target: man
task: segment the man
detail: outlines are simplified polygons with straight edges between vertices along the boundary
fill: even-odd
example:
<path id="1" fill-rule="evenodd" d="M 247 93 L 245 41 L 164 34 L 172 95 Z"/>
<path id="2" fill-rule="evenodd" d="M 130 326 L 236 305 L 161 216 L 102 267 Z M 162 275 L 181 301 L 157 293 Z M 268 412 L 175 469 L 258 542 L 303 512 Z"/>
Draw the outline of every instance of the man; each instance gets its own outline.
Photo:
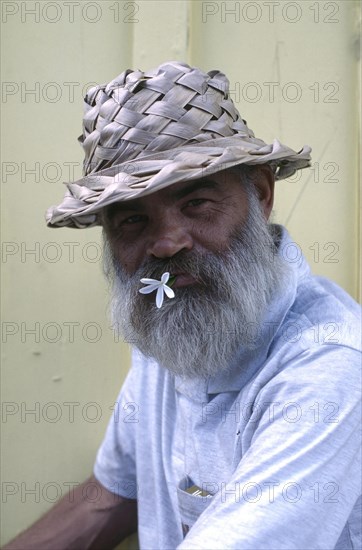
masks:
<path id="1" fill-rule="evenodd" d="M 106 273 L 112 284 L 112 317 L 114 325 L 135 347 L 132 368 L 124 385 L 96 461 L 93 477 L 6 548 L 33 549 L 110 549 L 138 527 L 141 548 L 150 549 L 357 549 L 360 539 L 359 348 L 358 306 L 343 290 L 327 280 L 312 276 L 304 259 L 288 263 L 288 251 L 293 244 L 285 228 L 267 223 L 273 206 L 274 181 L 309 165 L 310 149 L 305 146 L 298 154 L 276 141 L 270 146 L 255 137 L 230 101 L 226 76 L 216 70 L 206 74 L 181 63 L 167 63 L 148 73 L 126 71 L 108 85 L 94 88 L 86 95 L 82 143 L 85 151 L 84 178 L 68 185 L 68 193 L 62 204 L 47 211 L 48 225 L 82 227 L 100 224 L 104 227 Z"/>

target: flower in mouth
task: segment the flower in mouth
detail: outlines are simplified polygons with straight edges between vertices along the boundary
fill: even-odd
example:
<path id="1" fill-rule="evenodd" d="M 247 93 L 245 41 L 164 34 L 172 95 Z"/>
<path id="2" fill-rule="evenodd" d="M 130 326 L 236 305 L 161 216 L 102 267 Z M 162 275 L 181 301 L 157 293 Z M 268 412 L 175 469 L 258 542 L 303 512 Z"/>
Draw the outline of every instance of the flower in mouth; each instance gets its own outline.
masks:
<path id="1" fill-rule="evenodd" d="M 176 278 L 175 276 L 170 276 L 170 272 L 166 272 L 161 276 L 161 280 L 159 280 L 148 278 L 143 278 L 139 281 L 147 286 L 143 287 L 138 291 L 142 294 L 148 294 L 152 292 L 157 290 L 156 297 L 156 304 L 157 308 L 161 308 L 164 298 L 164 294 L 170 298 L 174 298 L 175 294 L 173 290 L 165 283 L 169 283 L 171 286 Z"/>

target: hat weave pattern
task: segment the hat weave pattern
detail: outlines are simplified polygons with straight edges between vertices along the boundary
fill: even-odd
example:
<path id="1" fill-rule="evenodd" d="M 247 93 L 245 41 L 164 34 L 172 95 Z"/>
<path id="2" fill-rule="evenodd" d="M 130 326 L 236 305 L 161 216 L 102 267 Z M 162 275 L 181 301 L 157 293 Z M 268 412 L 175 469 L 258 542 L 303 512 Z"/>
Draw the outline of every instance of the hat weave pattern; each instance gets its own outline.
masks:
<path id="1" fill-rule="evenodd" d="M 241 118 L 226 91 L 229 83 L 224 75 L 218 72 L 213 76 L 181 66 L 165 65 L 157 74 L 126 71 L 106 86 L 96 87 L 90 90 L 86 97 L 83 135 L 79 139 L 82 143 L 85 152 L 84 175 L 154 152 L 158 152 L 180 147 L 186 143 L 199 142 L 222 137 L 237 135 L 252 139 L 254 135 Z"/>
<path id="2" fill-rule="evenodd" d="M 100 224 L 98 214 L 103 207 L 113 202 L 126 200 L 151 193 L 177 182 L 200 178 L 238 164 L 260 164 L 268 162 L 277 168 L 276 179 L 290 176 L 298 169 L 309 166 L 310 148 L 306 146 L 298 154 L 275 140 L 271 146 L 256 138 L 238 112 L 229 94 L 229 81 L 223 73 L 216 71 L 206 73 L 182 63 L 170 62 L 148 72 L 126 70 L 108 84 L 91 88 L 85 96 L 83 126 L 83 134 L 78 139 L 84 150 L 83 179 L 67 184 L 68 191 L 60 206 L 48 208 L 47 221 L 49 226 L 71 226 L 81 228 Z"/>

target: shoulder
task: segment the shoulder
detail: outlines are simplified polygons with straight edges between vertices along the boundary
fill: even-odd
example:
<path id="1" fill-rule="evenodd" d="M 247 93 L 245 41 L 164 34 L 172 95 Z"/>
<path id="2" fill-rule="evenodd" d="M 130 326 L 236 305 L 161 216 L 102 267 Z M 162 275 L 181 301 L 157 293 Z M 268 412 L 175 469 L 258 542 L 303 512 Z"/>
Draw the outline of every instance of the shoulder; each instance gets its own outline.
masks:
<path id="1" fill-rule="evenodd" d="M 361 307 L 338 285 L 325 278 L 309 275 L 302 280 L 298 286 L 295 300 L 288 313 L 287 321 L 294 323 L 301 340 L 301 347 L 316 349 L 321 348 L 326 352 L 326 346 L 338 346 L 361 352 Z"/>
<path id="2" fill-rule="evenodd" d="M 143 404 L 156 402 L 160 400 L 164 394 L 174 387 L 174 378 L 167 370 L 163 368 L 153 359 L 142 354 L 137 348 L 132 349 L 132 362 L 130 371 L 123 387 L 123 391 L 128 388 Z"/>
<path id="3" fill-rule="evenodd" d="M 322 395 L 331 400 L 336 399 L 341 400 L 348 399 L 354 394 L 357 400 L 361 381 L 361 308 L 347 293 L 332 281 L 306 273 L 298 282 L 295 297 L 276 333 L 272 341 L 264 367 L 258 374 L 256 381 L 260 388 L 264 386 L 267 391 L 280 393 L 286 391 L 289 395 L 307 392 L 310 398 Z"/>

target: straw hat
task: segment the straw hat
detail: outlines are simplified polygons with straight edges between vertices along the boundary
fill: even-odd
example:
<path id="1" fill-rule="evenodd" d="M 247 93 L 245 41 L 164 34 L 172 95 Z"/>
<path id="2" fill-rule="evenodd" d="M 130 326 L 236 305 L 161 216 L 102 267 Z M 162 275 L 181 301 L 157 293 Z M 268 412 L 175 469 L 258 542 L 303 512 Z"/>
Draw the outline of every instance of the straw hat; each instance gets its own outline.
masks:
<path id="1" fill-rule="evenodd" d="M 225 75 L 217 70 L 206 73 L 179 62 L 168 62 L 149 72 L 127 70 L 108 84 L 91 88 L 85 98 L 85 110 L 83 122 L 83 134 L 78 139 L 82 144 L 85 154 L 82 179 L 67 184 L 67 192 L 62 203 L 48 209 L 46 216 L 47 224 L 52 227 L 68 226 L 82 228 L 101 224 L 98 215 L 102 208 L 112 203 L 142 197 L 177 182 L 198 179 L 239 164 L 257 165 L 268 163 L 276 169 L 276 180 L 285 178 L 310 165 L 310 147 L 304 146 L 301 151 L 296 152 L 275 140 L 269 145 L 260 139 L 256 138 L 236 109 L 229 95 L 229 82 Z"/>

